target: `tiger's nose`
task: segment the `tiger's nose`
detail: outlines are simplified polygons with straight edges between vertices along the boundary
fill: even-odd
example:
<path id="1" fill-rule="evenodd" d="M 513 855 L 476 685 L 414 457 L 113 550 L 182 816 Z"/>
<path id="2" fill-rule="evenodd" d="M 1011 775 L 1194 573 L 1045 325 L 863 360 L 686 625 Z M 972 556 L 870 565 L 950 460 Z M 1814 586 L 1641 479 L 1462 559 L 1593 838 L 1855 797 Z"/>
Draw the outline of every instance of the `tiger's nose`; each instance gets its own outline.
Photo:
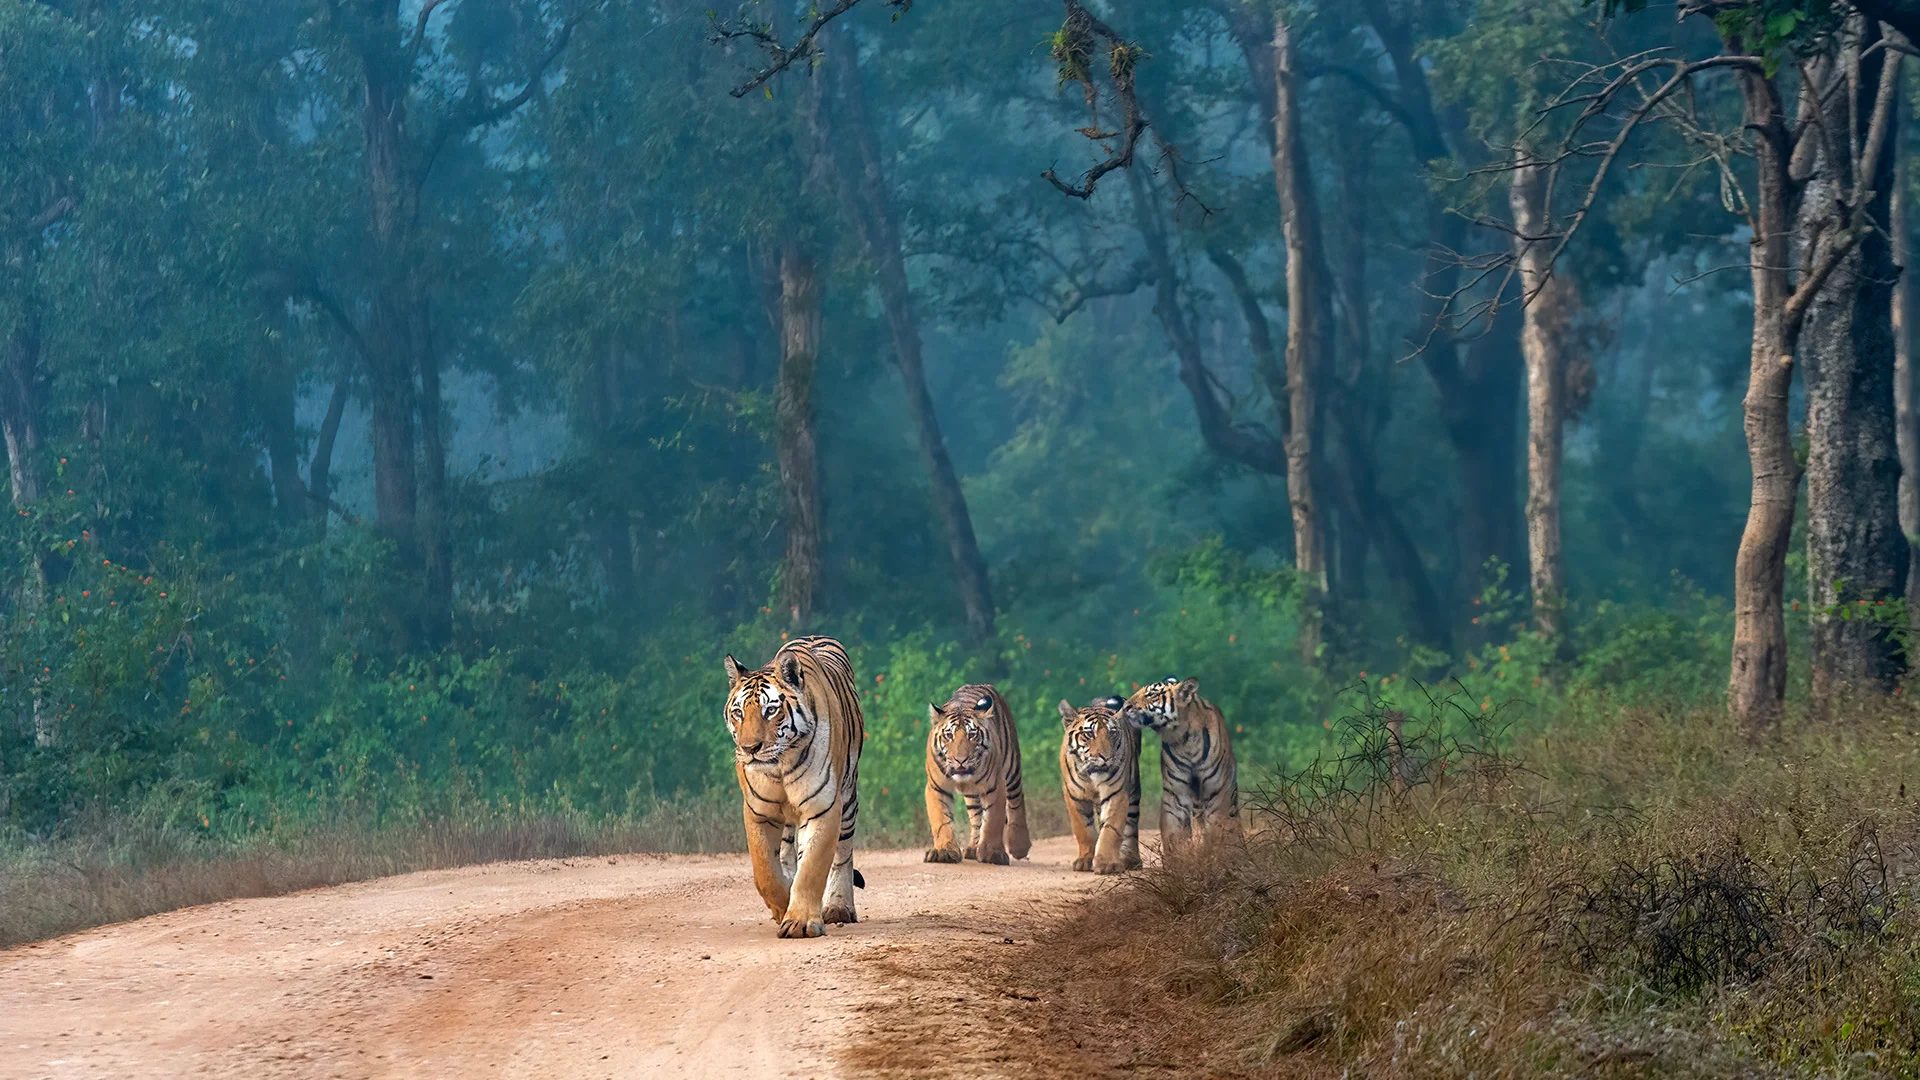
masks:
<path id="1" fill-rule="evenodd" d="M 757 739 L 750 742 L 741 742 L 741 749 L 750 755 L 756 753 L 761 749 L 764 740 Z"/>

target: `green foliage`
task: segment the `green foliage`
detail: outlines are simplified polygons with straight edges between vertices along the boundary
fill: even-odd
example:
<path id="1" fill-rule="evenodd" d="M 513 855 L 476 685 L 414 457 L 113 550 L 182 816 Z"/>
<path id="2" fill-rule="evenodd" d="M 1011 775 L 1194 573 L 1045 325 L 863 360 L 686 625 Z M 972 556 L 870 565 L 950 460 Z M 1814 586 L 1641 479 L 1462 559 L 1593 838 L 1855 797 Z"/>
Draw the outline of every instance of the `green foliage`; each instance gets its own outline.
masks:
<path id="1" fill-rule="evenodd" d="M 1781 61 L 1789 55 L 1804 55 L 1821 48 L 1845 22 L 1852 8 L 1838 0 L 1749 0 L 1716 6 L 1713 12 L 1713 23 L 1724 37 L 1755 55 L 1763 56 L 1768 77 L 1772 77 Z M 1582 0 L 1583 6 L 1600 6 L 1606 17 L 1639 13 L 1647 10 L 1647 0 Z"/>
<path id="2" fill-rule="evenodd" d="M 1728 6 L 1714 15 L 1715 25 L 1728 40 L 1735 41 L 1764 58 L 1766 74 L 1773 76 L 1781 61 L 1789 56 L 1803 56 L 1820 48 L 1844 23 L 1851 11 L 1849 5 L 1833 0 L 1755 0 L 1747 3 Z"/>
<path id="3" fill-rule="evenodd" d="M 1544 112 L 1543 107 L 1564 89 L 1566 62 L 1580 56 L 1584 35 L 1579 16 L 1582 6 L 1571 0 L 1490 0 L 1481 5 L 1476 17 L 1461 33 L 1429 43 L 1428 50 L 1434 61 L 1434 89 L 1442 100 L 1468 107 L 1479 136 L 1543 147 L 1556 133 L 1553 126 L 1563 118 Z"/>
<path id="4" fill-rule="evenodd" d="M 401 76 L 417 194 L 403 251 L 374 251 L 362 41 L 302 0 L 129 0 L 83 5 L 0 1 L 0 409 L 20 441 L 0 523 L 0 827 L 11 841 L 78 843 L 100 823 L 132 819 L 194 850 L 229 851 L 345 821 L 369 834 L 445 820 L 631 822 L 681 806 L 730 807 L 735 783 L 720 715 L 721 655 L 762 663 L 793 628 L 774 613 L 784 548 L 774 432 L 781 246 L 798 241 L 816 253 L 825 301 L 816 386 L 825 580 L 816 626 L 851 646 L 871 735 L 863 772 L 869 836 L 908 840 L 920 829 L 926 706 L 968 680 L 999 684 L 1020 724 L 1037 821 L 1058 821 L 1056 708 L 1187 675 L 1227 714 L 1248 782 L 1297 770 L 1339 740 L 1348 689 L 1388 712 L 1453 701 L 1473 715 L 1584 715 L 1594 701 L 1701 700 L 1725 685 L 1728 561 L 1747 497 L 1738 423 L 1749 304 L 1723 274 L 1676 296 L 1670 278 L 1705 273 L 1743 249 L 1711 183 L 1622 168 L 1566 265 L 1591 309 L 1579 332 L 1599 384 L 1568 434 L 1565 531 L 1571 601 L 1562 639 L 1532 634 L 1520 584 L 1462 558 L 1461 421 L 1435 391 L 1436 352 L 1410 363 L 1409 314 L 1425 304 L 1431 192 L 1539 118 L 1567 64 L 1697 43 L 1640 20 L 1593 35 L 1572 0 L 1383 6 L 1402 22 L 1376 27 L 1363 4 L 1296 12 L 1304 129 L 1339 319 L 1322 406 L 1336 625 L 1313 666 L 1297 657 L 1301 602 L 1285 483 L 1210 450 L 1195 425 L 1194 383 L 1216 392 L 1233 428 L 1281 439 L 1284 405 L 1251 362 L 1250 310 L 1285 350 L 1285 247 L 1258 97 L 1262 6 L 1113 1 L 1100 16 L 1134 38 L 1109 45 L 1041 5 L 929 4 L 893 27 L 869 4 L 835 22 L 817 66 L 735 101 L 743 55 L 715 48 L 684 10 L 649 0 L 446 5 Z M 399 523 L 381 520 L 369 467 L 375 315 L 409 291 L 421 299 L 404 331 L 441 364 L 443 399 L 401 411 L 446 431 L 452 637 L 429 648 L 393 632 L 396 584 L 421 575 Z M 896 351 L 913 335 L 999 606 L 997 632 L 978 642 L 966 630 Z M 1138 89 L 1166 152 L 1091 200 L 1063 200 L 1036 174 L 1090 153 L 1084 87 L 1105 78 Z M 909 310 L 898 310 L 816 144 L 867 122 L 906 268 Z M 1385 29 L 1432 84 L 1445 132 L 1412 131 L 1381 68 Z M 1407 564 L 1388 565 L 1392 527 L 1404 533 L 1457 655 L 1412 642 Z M 1768 2 L 1745 9 L 1772 51 L 1818 46 L 1823 7 Z M 579 15 L 566 48 L 513 114 L 468 130 L 461 111 L 513 99 L 562 22 Z M 311 498 L 326 405 L 344 392 L 327 513 Z M 1517 370 L 1511 341 L 1477 333 L 1455 351 L 1465 370 Z M 1142 224 L 1170 224 L 1172 297 L 1139 255 Z M 1169 348 L 1161 301 L 1179 305 L 1206 370 L 1185 370 Z M 1447 201 L 1470 218 L 1506 211 L 1486 178 Z M 1376 505 L 1359 509 L 1345 463 L 1372 454 Z M 434 473 L 412 448 L 421 514 Z"/>

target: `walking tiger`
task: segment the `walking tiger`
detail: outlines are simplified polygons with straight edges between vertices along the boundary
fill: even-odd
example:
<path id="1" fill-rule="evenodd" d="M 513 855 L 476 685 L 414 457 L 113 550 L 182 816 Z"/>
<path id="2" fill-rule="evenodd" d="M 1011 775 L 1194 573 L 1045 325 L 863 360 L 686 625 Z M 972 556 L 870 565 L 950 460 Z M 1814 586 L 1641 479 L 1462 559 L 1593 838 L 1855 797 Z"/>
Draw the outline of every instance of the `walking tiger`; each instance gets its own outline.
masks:
<path id="1" fill-rule="evenodd" d="M 1162 846 L 1170 850 L 1182 844 L 1209 840 L 1240 833 L 1236 762 L 1222 712 L 1199 694 L 1197 680 L 1170 678 L 1141 687 L 1123 704 L 1122 717 L 1131 725 L 1156 731 L 1161 737 L 1162 796 L 1160 822 Z"/>
<path id="2" fill-rule="evenodd" d="M 1072 869 L 1110 875 L 1141 866 L 1138 835 L 1140 788 L 1138 761 L 1141 743 L 1141 730 L 1120 717 L 1123 700 L 1110 698 L 1076 709 L 1063 699 L 1057 705 L 1065 726 L 1060 756 L 1064 792 L 1071 826 L 1079 850 Z"/>
<path id="3" fill-rule="evenodd" d="M 1025 859 L 1031 848 L 1022 784 L 1021 760 L 1017 732 L 1004 698 L 989 684 L 967 684 L 955 691 L 944 706 L 929 705 L 929 731 L 926 758 L 926 804 L 933 845 L 925 853 L 925 862 L 956 863 L 966 858 L 994 865 L 1007 865 L 1011 859 Z M 963 852 L 954 835 L 952 801 L 956 793 L 964 799 L 968 816 L 968 842 Z"/>
<path id="4" fill-rule="evenodd" d="M 837 640 L 811 635 L 786 642 L 765 667 L 749 671 L 728 655 L 724 663 L 730 682 L 725 718 L 734 742 L 736 769 L 755 884 L 784 937 L 821 937 L 825 924 L 857 922 L 853 888 L 865 884 L 852 865 L 858 808 L 857 770 L 864 739 L 864 722 L 847 653 Z"/>

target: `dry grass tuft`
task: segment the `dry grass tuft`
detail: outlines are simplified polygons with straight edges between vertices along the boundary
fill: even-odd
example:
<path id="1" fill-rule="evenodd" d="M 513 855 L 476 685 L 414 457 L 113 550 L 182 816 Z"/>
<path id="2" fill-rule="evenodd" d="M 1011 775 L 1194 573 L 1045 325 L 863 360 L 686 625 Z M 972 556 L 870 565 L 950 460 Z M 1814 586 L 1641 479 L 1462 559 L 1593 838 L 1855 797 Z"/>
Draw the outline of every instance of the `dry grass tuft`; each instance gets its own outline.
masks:
<path id="1" fill-rule="evenodd" d="M 1915 910 L 1920 824 L 1920 744 L 1898 700 L 1823 725 L 1799 724 L 1757 744 L 1726 730 L 1721 713 L 1573 715 L 1547 733 L 1501 731 L 1496 719 L 1441 699 L 1418 720 L 1365 707 L 1345 721 L 1346 750 L 1250 799 L 1261 830 L 1238 845 L 1148 870 L 998 962 L 1006 1036 L 994 1048 L 1019 1074 L 1046 1075 L 1079 1059 L 1078 1075 L 1150 1072 L 1217 1077 L 1785 1077 L 1920 1076 L 1920 911 Z"/>

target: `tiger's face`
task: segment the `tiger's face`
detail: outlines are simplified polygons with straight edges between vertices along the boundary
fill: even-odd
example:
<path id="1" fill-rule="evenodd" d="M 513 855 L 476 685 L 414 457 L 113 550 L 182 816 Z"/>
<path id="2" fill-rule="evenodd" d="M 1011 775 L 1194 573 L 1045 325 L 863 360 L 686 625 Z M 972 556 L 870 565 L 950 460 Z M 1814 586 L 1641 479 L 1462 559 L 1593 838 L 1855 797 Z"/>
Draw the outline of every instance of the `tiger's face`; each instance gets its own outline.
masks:
<path id="1" fill-rule="evenodd" d="M 1170 677 L 1162 681 L 1149 684 L 1138 689 L 1122 706 L 1121 713 L 1126 722 L 1156 732 L 1162 731 L 1177 719 L 1181 709 L 1197 697 L 1198 689 L 1197 680 Z"/>
<path id="2" fill-rule="evenodd" d="M 1125 703 L 1115 696 L 1077 710 L 1063 699 L 1058 705 L 1065 727 L 1065 745 L 1067 752 L 1077 763 L 1080 771 L 1088 777 L 1102 779 L 1115 775 L 1123 767 L 1125 724 L 1120 711 Z"/>
<path id="3" fill-rule="evenodd" d="M 806 741 L 816 727 L 800 691 L 804 676 L 795 660 L 785 656 L 776 670 L 746 671 L 729 655 L 724 659 L 731 685 L 724 719 L 734 740 L 736 762 L 747 768 L 771 768 L 781 757 Z"/>
<path id="4" fill-rule="evenodd" d="M 929 705 L 930 729 L 933 733 L 931 748 L 935 763 L 950 778 L 964 781 L 974 779 L 984 768 L 991 749 L 989 725 L 993 710 L 993 699 L 983 693 L 965 699 L 958 697 L 943 706 Z"/>

